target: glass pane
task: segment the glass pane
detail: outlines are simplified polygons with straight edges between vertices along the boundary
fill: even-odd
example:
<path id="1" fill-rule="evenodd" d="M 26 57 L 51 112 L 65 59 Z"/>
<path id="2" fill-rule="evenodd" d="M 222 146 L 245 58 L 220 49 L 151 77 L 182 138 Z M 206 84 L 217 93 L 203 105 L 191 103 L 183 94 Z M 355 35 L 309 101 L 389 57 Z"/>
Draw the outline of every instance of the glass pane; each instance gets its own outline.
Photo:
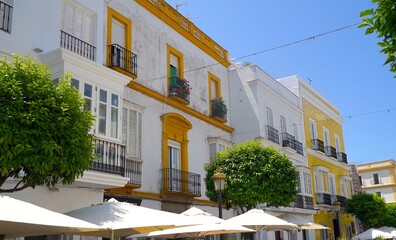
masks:
<path id="1" fill-rule="evenodd" d="M 127 144 L 127 128 L 128 130 L 127 123 L 127 116 L 128 110 L 125 108 L 123 108 L 122 115 L 122 142 L 123 144 Z"/>
<path id="2" fill-rule="evenodd" d="M 84 96 L 91 98 L 92 98 L 92 85 L 85 83 L 84 86 Z"/>
<path id="3" fill-rule="evenodd" d="M 118 107 L 118 95 L 114 94 L 112 94 L 111 103 L 112 106 L 117 107 Z"/>
<path id="4" fill-rule="evenodd" d="M 84 108 L 82 108 L 86 111 L 91 111 L 92 109 L 92 103 L 91 99 L 85 98 Z"/>
<path id="5" fill-rule="evenodd" d="M 98 128 L 99 133 L 105 135 L 106 133 L 106 105 L 101 103 L 99 106 L 99 130 Z"/>
<path id="6" fill-rule="evenodd" d="M 107 91 L 101 89 L 100 91 L 100 95 L 99 100 L 102 102 L 107 103 Z"/>
<path id="7" fill-rule="evenodd" d="M 111 109 L 111 137 L 116 138 L 118 137 L 118 109 L 113 107 Z"/>
<path id="8" fill-rule="evenodd" d="M 75 88 L 79 89 L 79 80 L 72 78 L 71 81 L 71 86 L 75 87 Z"/>

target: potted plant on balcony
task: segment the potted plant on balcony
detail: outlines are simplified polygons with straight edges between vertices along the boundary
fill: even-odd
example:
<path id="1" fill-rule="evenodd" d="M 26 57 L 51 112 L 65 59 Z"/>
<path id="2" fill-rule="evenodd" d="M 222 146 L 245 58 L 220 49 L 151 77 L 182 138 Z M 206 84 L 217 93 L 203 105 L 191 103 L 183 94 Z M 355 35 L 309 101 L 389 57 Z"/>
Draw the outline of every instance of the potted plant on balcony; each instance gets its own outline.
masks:
<path id="1" fill-rule="evenodd" d="M 226 122 L 227 116 L 227 108 L 222 98 L 216 98 L 218 99 L 214 99 L 210 102 L 212 103 L 211 116 L 223 122 Z"/>

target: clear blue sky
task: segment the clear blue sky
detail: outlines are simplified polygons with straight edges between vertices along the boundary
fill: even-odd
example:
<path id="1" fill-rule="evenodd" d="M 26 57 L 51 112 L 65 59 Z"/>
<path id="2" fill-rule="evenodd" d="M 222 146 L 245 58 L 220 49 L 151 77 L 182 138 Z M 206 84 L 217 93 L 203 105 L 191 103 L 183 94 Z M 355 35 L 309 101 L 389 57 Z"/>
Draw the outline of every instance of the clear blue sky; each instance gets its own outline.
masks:
<path id="1" fill-rule="evenodd" d="M 376 44 L 378 40 L 374 35 L 366 36 L 363 30 L 355 26 L 343 30 L 290 46 L 237 60 L 241 62 L 246 61 L 256 64 L 275 78 L 297 74 L 305 80 L 312 79 L 311 86 L 337 107 L 344 118 L 343 131 L 348 162 L 363 163 L 388 159 L 396 159 L 396 103 L 395 98 L 396 82 L 388 67 L 382 65 L 386 57 L 379 53 L 380 49 Z M 173 6 L 186 2 L 184 6 L 179 7 L 179 12 L 190 18 L 192 22 L 222 46 L 229 51 L 231 58 L 236 58 L 293 42 L 360 22 L 359 12 L 372 6 L 369 0 L 333 0 L 329 1 L 307 0 L 298 1 L 294 0 L 277 1 L 259 0 L 236 1 L 232 0 L 225 1 L 221 0 L 167 0 Z"/>

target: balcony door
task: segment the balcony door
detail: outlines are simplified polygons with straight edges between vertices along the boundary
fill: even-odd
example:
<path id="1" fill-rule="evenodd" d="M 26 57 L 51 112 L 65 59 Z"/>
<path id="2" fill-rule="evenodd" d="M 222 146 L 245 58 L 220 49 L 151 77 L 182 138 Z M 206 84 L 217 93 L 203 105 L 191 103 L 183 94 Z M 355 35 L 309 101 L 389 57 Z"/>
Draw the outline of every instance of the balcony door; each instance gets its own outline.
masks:
<path id="1" fill-rule="evenodd" d="M 121 50 L 126 48 L 125 37 L 126 28 L 125 24 L 122 23 L 116 19 L 112 18 L 112 44 L 116 44 L 120 46 L 119 47 L 113 48 L 112 58 L 114 64 L 122 68 L 125 68 L 125 52 Z"/>
<path id="2" fill-rule="evenodd" d="M 172 191 L 181 191 L 181 146 L 179 142 L 168 140 L 168 156 L 169 176 L 169 187 L 170 187 Z"/>

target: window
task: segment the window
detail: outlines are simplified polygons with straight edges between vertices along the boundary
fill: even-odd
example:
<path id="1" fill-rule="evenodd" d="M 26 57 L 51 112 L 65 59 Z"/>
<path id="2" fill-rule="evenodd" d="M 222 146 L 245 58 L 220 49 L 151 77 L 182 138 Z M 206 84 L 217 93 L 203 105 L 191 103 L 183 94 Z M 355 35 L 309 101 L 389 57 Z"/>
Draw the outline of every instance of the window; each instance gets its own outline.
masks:
<path id="1" fill-rule="evenodd" d="M 336 187 L 335 176 L 333 174 L 329 173 L 328 174 L 328 187 L 330 194 L 334 196 L 337 195 L 336 191 Z"/>
<path id="2" fill-rule="evenodd" d="M 169 45 L 167 45 L 168 70 L 168 76 L 169 94 L 170 96 L 173 91 L 171 90 L 177 88 L 180 84 L 180 80 L 184 81 L 183 64 L 183 54 L 174 48 Z"/>
<path id="3" fill-rule="evenodd" d="M 316 122 L 315 121 L 310 119 L 309 123 L 310 125 L 310 135 L 311 139 L 317 139 L 317 137 Z"/>
<path id="4" fill-rule="evenodd" d="M 221 96 L 221 90 L 220 83 L 220 79 L 216 77 L 216 76 L 209 72 L 208 74 L 209 84 L 209 100 L 219 99 Z"/>
<path id="5" fill-rule="evenodd" d="M 282 115 L 280 117 L 280 127 L 281 133 L 287 132 L 286 121 L 285 117 Z"/>
<path id="6" fill-rule="evenodd" d="M 267 125 L 273 127 L 274 123 L 273 122 L 273 113 L 271 108 L 267 107 L 266 109 Z"/>
<path id="7" fill-rule="evenodd" d="M 323 132 L 324 144 L 325 147 L 330 146 L 330 142 L 329 131 L 327 128 L 323 128 Z"/>
<path id="8" fill-rule="evenodd" d="M 373 174 L 374 185 L 375 184 L 379 184 L 379 177 L 377 173 Z"/>
<path id="9" fill-rule="evenodd" d="M 94 43 L 94 35 L 95 15 L 93 12 L 74 1 L 68 0 L 63 1 L 62 30 L 67 33 L 78 39 L 82 40 L 87 43 L 92 44 Z"/>
<path id="10" fill-rule="evenodd" d="M 134 158 L 141 159 L 141 155 L 142 133 L 142 113 L 132 109 L 124 108 L 123 109 L 122 137 L 122 141 L 126 146 L 126 155 Z"/>
<path id="11" fill-rule="evenodd" d="M 307 194 L 313 195 L 312 194 L 311 177 L 311 175 L 309 172 L 305 172 L 304 170 L 303 174 L 304 186 L 304 192 Z"/>
<path id="12" fill-rule="evenodd" d="M 340 141 L 340 140 L 339 136 L 335 134 L 334 136 L 335 142 L 335 146 L 337 154 L 339 152 L 341 152 Z"/>
<path id="13" fill-rule="evenodd" d="M 107 91 L 101 89 L 100 91 L 99 98 L 99 114 L 98 118 L 99 120 L 98 129 L 98 133 L 104 135 L 106 135 L 106 130 L 107 112 Z"/>
<path id="14" fill-rule="evenodd" d="M 85 97 L 84 110 L 87 111 L 92 111 L 92 85 L 85 83 L 84 86 L 84 99 Z"/>
<path id="15" fill-rule="evenodd" d="M 111 137 L 116 138 L 118 137 L 118 99 L 118 95 L 114 94 L 111 94 Z"/>
<path id="16" fill-rule="evenodd" d="M 119 119 L 118 108 L 119 100 L 119 96 L 115 94 L 111 93 L 110 95 L 106 90 L 100 89 L 99 92 L 99 102 L 98 125 L 98 133 L 102 135 L 109 136 L 113 138 L 118 138 L 118 131 L 119 125 L 118 123 Z M 110 129 L 110 132 L 107 130 Z M 110 121 L 107 120 L 110 119 Z M 109 101 L 110 98 L 110 103 Z"/>
<path id="17" fill-rule="evenodd" d="M 216 158 L 216 155 L 217 153 L 225 150 L 226 146 L 220 143 L 211 143 L 210 145 L 209 143 L 210 153 L 210 160 L 212 160 Z"/>
<path id="18" fill-rule="evenodd" d="M 298 130 L 297 125 L 296 123 L 292 123 L 293 133 L 294 136 L 297 141 L 299 140 L 298 134 Z"/>
<path id="19" fill-rule="evenodd" d="M 6 32 L 11 33 L 12 18 L 13 12 L 13 0 L 1 0 L 0 3 L 0 29 Z"/>

